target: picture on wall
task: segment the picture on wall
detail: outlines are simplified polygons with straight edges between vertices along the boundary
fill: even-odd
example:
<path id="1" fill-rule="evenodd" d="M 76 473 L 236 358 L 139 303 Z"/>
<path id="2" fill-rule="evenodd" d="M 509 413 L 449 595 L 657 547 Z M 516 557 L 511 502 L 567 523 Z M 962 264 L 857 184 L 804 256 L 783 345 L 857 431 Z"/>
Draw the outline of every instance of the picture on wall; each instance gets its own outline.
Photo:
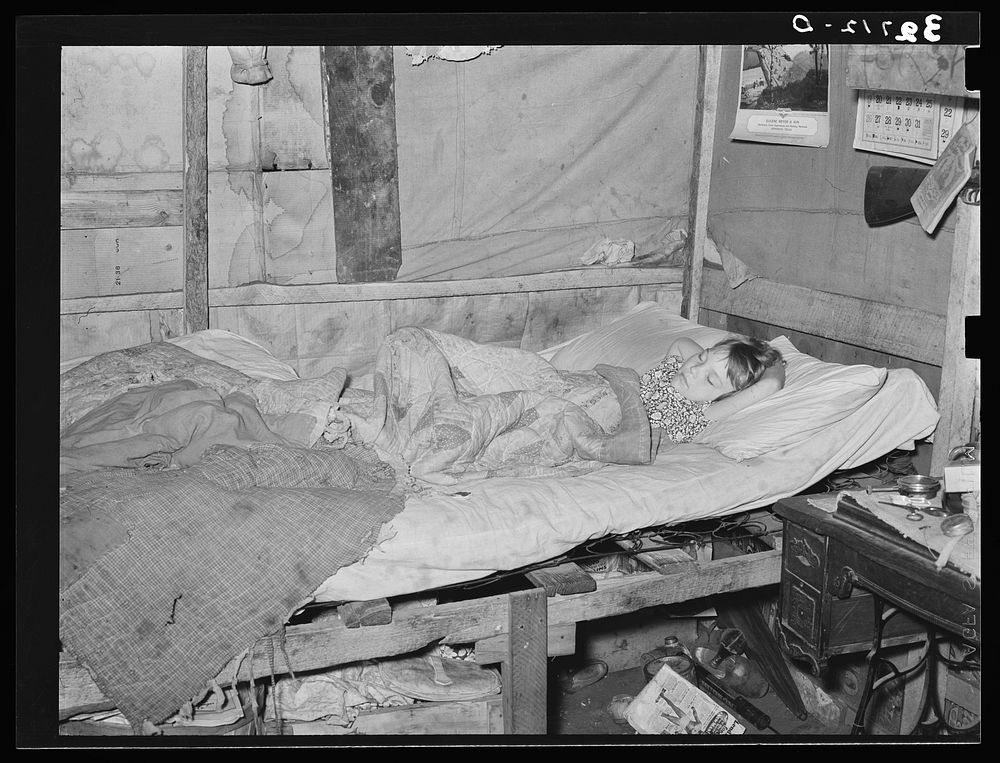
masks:
<path id="1" fill-rule="evenodd" d="M 739 91 L 739 105 L 731 139 L 820 147 L 828 146 L 829 139 L 829 46 L 818 44 L 744 45 L 742 49 L 742 63 Z"/>

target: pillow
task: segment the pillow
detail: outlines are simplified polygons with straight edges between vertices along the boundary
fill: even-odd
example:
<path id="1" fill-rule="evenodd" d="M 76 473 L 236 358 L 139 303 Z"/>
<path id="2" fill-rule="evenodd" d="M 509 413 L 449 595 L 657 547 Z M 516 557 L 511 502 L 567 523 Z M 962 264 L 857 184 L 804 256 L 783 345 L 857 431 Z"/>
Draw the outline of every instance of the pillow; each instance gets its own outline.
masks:
<path id="1" fill-rule="evenodd" d="M 258 343 L 229 331 L 218 329 L 207 329 L 173 338 L 168 341 L 195 354 L 233 368 L 253 378 L 289 381 L 299 378 L 294 368 L 277 358 L 269 351 Z"/>
<path id="2" fill-rule="evenodd" d="M 632 368 L 641 374 L 649 370 L 662 360 L 671 344 L 680 337 L 687 337 L 704 347 L 710 347 L 722 339 L 740 335 L 699 325 L 653 302 L 643 302 L 636 305 L 625 314 L 608 325 L 581 335 L 558 348 L 550 360 L 551 364 L 559 370 L 589 370 L 600 364 Z"/>
<path id="3" fill-rule="evenodd" d="M 740 461 L 766 453 L 779 447 L 801 443 L 831 425 L 851 414 L 874 396 L 884 383 L 888 373 L 887 369 L 864 365 L 846 365 L 824 362 L 798 351 L 786 337 L 782 336 L 770 341 L 771 345 L 780 350 L 787 363 L 785 385 L 782 390 L 724 419 L 711 423 L 692 441 L 713 447 L 730 458 Z"/>

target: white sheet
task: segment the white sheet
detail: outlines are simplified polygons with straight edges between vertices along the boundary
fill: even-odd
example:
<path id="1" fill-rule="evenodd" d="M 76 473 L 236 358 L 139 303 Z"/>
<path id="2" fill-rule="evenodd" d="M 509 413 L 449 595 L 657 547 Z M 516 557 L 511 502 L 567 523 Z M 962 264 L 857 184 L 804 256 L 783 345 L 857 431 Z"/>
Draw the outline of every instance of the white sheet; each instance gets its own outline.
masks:
<path id="1" fill-rule="evenodd" d="M 881 390 L 859 410 L 798 446 L 780 448 L 760 457 L 737 462 L 706 446 L 687 443 L 662 448 L 653 466 L 608 466 L 587 475 L 555 479 L 493 479 L 468 488 L 469 496 L 440 494 L 408 498 L 405 510 L 384 527 L 377 545 L 365 560 L 342 569 L 321 584 L 313 596 L 318 601 L 364 600 L 406 594 L 465 581 L 552 558 L 588 540 L 647 527 L 725 515 L 768 505 L 784 497 L 796 494 L 836 470 L 865 464 L 897 448 L 913 449 L 915 440 L 931 436 L 938 421 L 936 406 L 924 382 L 909 369 L 893 369 Z"/>

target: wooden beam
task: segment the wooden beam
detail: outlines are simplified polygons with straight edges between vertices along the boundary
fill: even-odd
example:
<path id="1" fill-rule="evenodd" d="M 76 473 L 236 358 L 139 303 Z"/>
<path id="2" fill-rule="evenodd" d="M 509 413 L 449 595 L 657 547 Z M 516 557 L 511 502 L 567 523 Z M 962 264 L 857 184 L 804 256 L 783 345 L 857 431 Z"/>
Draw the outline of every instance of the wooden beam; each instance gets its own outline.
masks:
<path id="1" fill-rule="evenodd" d="M 360 713 L 350 728 L 353 733 L 364 735 L 388 734 L 397 735 L 459 734 L 472 735 L 503 733 L 503 727 L 493 720 L 495 714 L 502 713 L 503 699 L 498 696 L 484 700 L 462 701 L 428 702 L 399 707 L 382 709 Z M 298 733 L 313 734 L 320 730 L 322 725 L 328 725 L 314 722 L 305 730 Z M 299 725 L 293 724 L 293 734 Z"/>
<path id="2" fill-rule="evenodd" d="M 755 278 L 734 289 L 730 287 L 723 271 L 715 267 L 704 269 L 702 307 L 926 363 L 941 365 L 944 356 L 945 336 L 945 317 L 912 308 L 882 303 Z"/>
<path id="3" fill-rule="evenodd" d="M 399 300 L 567 290 L 630 286 L 678 284 L 684 279 L 681 268 L 601 268 L 566 271 L 555 273 L 450 281 L 293 285 L 253 284 L 237 287 L 210 289 L 209 296 L 210 307 L 222 307 Z M 167 309 L 183 307 L 183 295 L 178 291 L 105 297 L 85 297 L 61 300 L 60 311 L 62 315 L 95 312 L 115 312 L 148 309 Z"/>
<path id="4" fill-rule="evenodd" d="M 572 655 L 576 650 L 576 623 L 554 625 L 550 624 L 547 630 L 547 653 L 549 657 Z M 489 638 L 475 641 L 475 657 L 478 664 L 486 665 L 501 662 L 505 659 L 509 651 L 509 635 L 505 633 Z"/>
<path id="5" fill-rule="evenodd" d="M 504 733 L 509 734 L 528 734 L 545 735 L 547 726 L 547 609 L 544 589 L 532 589 L 509 594 L 508 651 L 502 666 Z"/>
<path id="6" fill-rule="evenodd" d="M 392 608 L 386 598 L 372 600 L 347 602 L 338 607 L 338 613 L 341 619 L 348 628 L 356 628 L 365 626 L 390 624 L 392 617 Z"/>
<path id="7" fill-rule="evenodd" d="M 682 316 L 697 321 L 699 313 L 704 252 L 708 236 L 707 226 L 710 183 L 711 177 L 722 52 L 721 46 L 707 45 L 699 48 L 698 88 L 695 116 L 689 220 L 688 224 L 689 244 L 688 260 L 685 267 L 684 291 L 682 301 Z"/>
<path id="8" fill-rule="evenodd" d="M 979 438 L 978 409 L 981 392 L 980 360 L 966 357 L 965 316 L 980 314 L 981 263 L 980 242 L 980 207 L 968 204 L 960 199 L 957 204 L 958 214 L 951 272 L 945 345 L 947 349 L 943 362 L 939 401 L 940 420 L 934 438 L 930 469 L 932 475 L 941 475 L 946 464 L 949 449 Z"/>
<path id="9" fill-rule="evenodd" d="M 322 70 L 329 112 L 329 147 L 333 195 L 337 278 L 340 283 L 390 281 L 395 278 L 402 261 L 399 203 L 394 86 L 392 46 L 327 46 L 322 49 Z"/>
<path id="10" fill-rule="evenodd" d="M 184 332 L 189 333 L 208 328 L 208 201 L 207 46 L 186 46 L 184 50 L 183 95 L 184 144 L 185 148 L 183 202 L 184 245 Z"/>
<path id="11" fill-rule="evenodd" d="M 360 712 L 350 727 L 351 735 L 457 735 L 503 734 L 502 699 L 499 695 L 485 699 L 471 700 L 423 702 L 407 705 Z M 345 730 L 324 720 L 308 721 L 287 721 L 283 722 L 282 733 L 286 735 L 328 736 L 345 734 Z M 277 733 L 272 720 L 266 726 L 268 734 Z"/>
<path id="12" fill-rule="evenodd" d="M 183 201 L 183 192 L 175 189 L 89 192 L 63 191 L 60 196 L 61 230 L 139 227 L 180 226 L 184 224 Z"/>
<path id="13" fill-rule="evenodd" d="M 694 570 L 683 564 L 677 574 L 644 573 L 618 578 L 599 579 L 596 592 L 555 597 L 548 601 L 549 624 L 589 621 L 634 611 L 647 607 L 679 603 L 719 593 L 742 590 L 775 584 L 780 582 L 781 553 L 775 549 L 733 558 L 700 562 Z"/>

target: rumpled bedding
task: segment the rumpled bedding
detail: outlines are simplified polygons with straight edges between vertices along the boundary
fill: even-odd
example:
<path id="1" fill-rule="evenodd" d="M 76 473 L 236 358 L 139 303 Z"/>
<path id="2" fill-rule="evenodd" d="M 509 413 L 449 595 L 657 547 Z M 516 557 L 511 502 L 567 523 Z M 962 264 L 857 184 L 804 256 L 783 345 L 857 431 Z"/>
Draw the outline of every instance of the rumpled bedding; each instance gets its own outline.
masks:
<path id="1" fill-rule="evenodd" d="M 344 388 L 347 371 L 335 368 L 325 375 L 314 379 L 279 380 L 271 378 L 256 378 L 167 342 L 157 342 L 100 354 L 60 374 L 60 433 L 97 407 L 133 389 L 183 380 L 214 391 L 222 397 L 241 392 L 252 400 L 270 429 L 300 445 L 310 446 L 316 443 L 329 421 L 329 414 Z"/>
<path id="2" fill-rule="evenodd" d="M 568 476 L 588 472 L 607 464 L 648 464 L 651 460 L 651 433 L 639 393 L 639 375 L 632 369 L 601 366 L 590 372 L 561 372 L 534 353 L 501 346 L 482 344 L 456 336 L 412 326 L 395 331 L 387 338 L 377 354 L 372 393 L 343 398 L 338 415 L 348 419 L 354 440 L 368 444 L 419 484 L 448 485 L 494 477 Z"/>
<path id="3" fill-rule="evenodd" d="M 339 368 L 315 380 L 255 378 L 169 343 L 152 343 L 95 357 L 61 374 L 60 423 L 60 637 L 65 647 L 88 667 L 99 687 L 138 731 L 161 722 L 199 694 L 232 659 L 258 639 L 273 636 L 290 614 L 330 572 L 367 556 L 382 525 L 404 507 L 394 471 L 369 448 L 348 444 L 339 449 L 315 447 L 343 390 L 346 372 Z"/>
<path id="4" fill-rule="evenodd" d="M 254 442 L 292 445 L 269 429 L 252 398 L 240 391 L 224 396 L 188 380 L 178 380 L 125 392 L 84 415 L 65 430 L 60 440 L 60 474 L 114 467 L 164 468 L 169 466 L 184 467 L 195 465 L 211 445 L 226 444 L 247 447 Z"/>
<path id="5" fill-rule="evenodd" d="M 61 493 L 60 639 L 91 670 L 99 687 L 136 729 L 161 722 L 198 694 L 241 649 L 278 631 L 288 615 L 338 569 L 363 561 L 376 544 L 382 526 L 404 508 L 399 465 L 412 477 L 437 485 L 497 476 L 575 475 L 609 464 L 649 464 L 653 450 L 635 370 L 605 366 L 583 373 L 560 372 L 534 353 L 478 343 L 430 330 L 407 328 L 390 335 L 379 352 L 373 393 L 349 402 L 341 397 L 346 374 L 340 369 L 312 380 L 258 379 L 162 342 L 99 355 L 61 374 Z M 336 430 L 336 410 L 351 427 L 351 439 L 331 447 L 313 446 L 318 424 Z"/>

